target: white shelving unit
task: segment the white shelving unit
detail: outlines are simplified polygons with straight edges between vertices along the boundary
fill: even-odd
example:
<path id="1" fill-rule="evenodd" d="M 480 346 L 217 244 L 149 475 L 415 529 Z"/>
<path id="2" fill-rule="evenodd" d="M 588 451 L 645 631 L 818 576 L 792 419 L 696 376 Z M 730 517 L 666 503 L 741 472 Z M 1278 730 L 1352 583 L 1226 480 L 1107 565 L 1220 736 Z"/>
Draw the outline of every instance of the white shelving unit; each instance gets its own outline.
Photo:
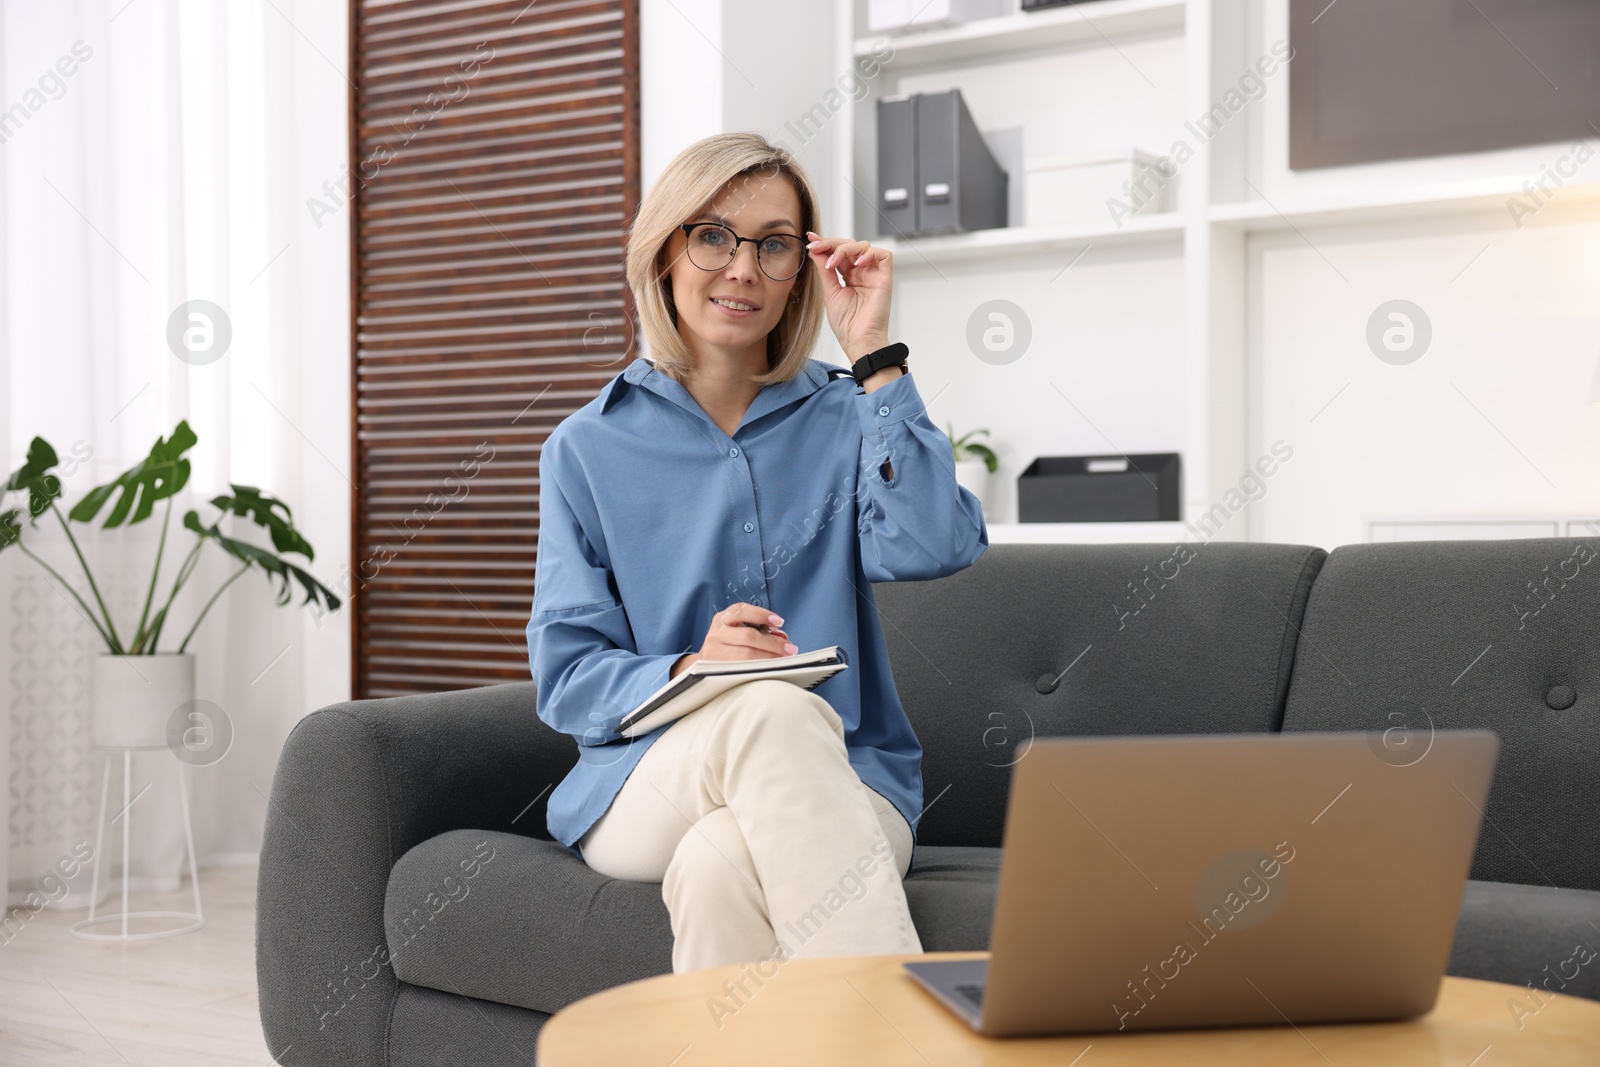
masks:
<path id="1" fill-rule="evenodd" d="M 1550 147 L 1292 173 L 1285 155 L 1289 68 L 1268 79 L 1266 92 L 1207 140 L 1182 132 L 1217 104 L 1287 31 L 1286 0 L 1102 0 L 942 29 L 868 35 L 864 0 L 836 0 L 835 75 L 851 74 L 857 62 L 893 49 L 860 98 L 836 111 L 828 132 L 839 167 L 829 197 L 841 231 L 863 235 L 896 253 L 895 331 L 936 375 L 964 421 L 990 426 L 995 443 L 1023 440 L 1038 454 L 1176 451 L 1182 456 L 1182 517 L 1195 522 L 1246 476 L 1253 464 L 1250 360 L 1251 243 L 1259 239 L 1319 241 L 1334 228 L 1500 213 Z M 1193 154 L 1182 162 L 1168 210 L 1112 223 L 1010 228 L 907 240 L 874 236 L 876 100 L 883 95 L 961 86 L 981 130 L 1016 184 L 1026 159 L 1060 152 L 1070 137 L 1124 133 L 1123 144 L 1165 155 L 1183 137 Z M 955 311 L 1015 292 L 1027 294 L 1048 320 L 1026 355 L 1039 382 L 971 361 L 951 336 Z M 1014 480 L 1033 455 L 1004 454 L 990 526 L 997 540 L 1193 540 L 1182 523 L 1016 524 Z M 1077 292 L 1054 281 L 1085 252 L 1110 281 Z M 1591 167 L 1561 190 L 1563 205 L 1600 204 L 1600 168 Z M 1247 539 L 1249 516 L 1226 523 L 1217 538 Z M 1125 408 L 1144 405 L 1156 412 L 1140 422 Z M 1040 100 L 1042 85 L 1062 86 L 1055 99 Z M 1057 381 L 1071 373 L 1082 400 Z M 1118 286 L 1139 295 L 1118 303 Z"/>
<path id="2" fill-rule="evenodd" d="M 1249 232 L 1262 232 L 1304 226 L 1327 226 L 1491 212 L 1504 217 L 1507 198 L 1525 196 L 1514 177 L 1502 177 L 1461 182 L 1448 185 L 1413 189 L 1397 196 L 1325 197 L 1283 199 L 1270 202 L 1258 200 L 1211 205 L 1209 219 L 1215 226 L 1236 228 Z M 1586 183 L 1563 191 L 1562 199 L 1567 204 L 1600 202 L 1600 183 Z"/>
<path id="3" fill-rule="evenodd" d="M 990 544 L 1015 543 L 1184 543 L 1200 541 L 1182 522 L 1149 522 L 1010 523 L 986 522 Z"/>
<path id="4" fill-rule="evenodd" d="M 896 253 L 896 263 L 901 270 L 912 270 L 947 263 L 1002 258 L 1023 253 L 1031 254 L 1078 249 L 1094 245 L 1107 246 L 1162 242 L 1181 243 L 1184 231 L 1183 216 L 1176 211 L 1130 218 L 1121 228 L 1099 224 L 1067 224 L 1048 226 L 1017 226 L 903 240 L 892 237 L 878 238 L 873 242 Z"/>
<path id="5" fill-rule="evenodd" d="M 1093 43 L 1145 33 L 1180 30 L 1185 26 L 1186 0 L 1105 0 L 1091 5 L 1075 5 L 978 21 L 956 28 L 919 30 L 893 36 L 897 64 L 908 68 L 951 65 L 992 56 L 1059 49 L 1082 43 Z M 872 55 L 879 36 L 856 38 L 853 47 L 856 56 Z"/>
<path id="6" fill-rule="evenodd" d="M 1600 516 L 1571 516 L 1557 515 L 1515 516 L 1485 515 L 1461 515 L 1448 521 L 1429 516 L 1393 516 L 1369 517 L 1366 521 L 1369 542 L 1428 540 L 1589 537 L 1600 535 Z"/>

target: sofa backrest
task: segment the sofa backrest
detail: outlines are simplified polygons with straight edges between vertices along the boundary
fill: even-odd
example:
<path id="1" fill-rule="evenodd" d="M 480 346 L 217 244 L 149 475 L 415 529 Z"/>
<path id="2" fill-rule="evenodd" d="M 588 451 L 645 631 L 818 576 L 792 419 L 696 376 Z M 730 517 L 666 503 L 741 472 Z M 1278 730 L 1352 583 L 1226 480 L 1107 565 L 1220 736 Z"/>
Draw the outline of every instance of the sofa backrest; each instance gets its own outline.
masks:
<path id="1" fill-rule="evenodd" d="M 1284 730 L 1389 730 L 1388 758 L 1398 766 L 1422 756 L 1432 729 L 1483 727 L 1496 731 L 1502 746 L 1472 871 L 1474 879 L 1600 890 L 1600 538 L 1543 538 L 1522 540 L 1428 541 L 1341 546 L 1332 552 L 1312 589 L 1292 678 Z"/>
<path id="2" fill-rule="evenodd" d="M 923 746 L 924 812 L 917 837 L 923 844 L 999 846 L 1002 838 L 1011 767 L 1033 737 L 1132 734 L 1276 731 L 1281 725 L 1298 627 L 1311 586 L 1327 552 L 1318 547 L 1213 541 L 1199 544 L 991 544 L 973 566 L 944 578 L 919 582 L 874 583 L 873 588 L 898 693 Z"/>

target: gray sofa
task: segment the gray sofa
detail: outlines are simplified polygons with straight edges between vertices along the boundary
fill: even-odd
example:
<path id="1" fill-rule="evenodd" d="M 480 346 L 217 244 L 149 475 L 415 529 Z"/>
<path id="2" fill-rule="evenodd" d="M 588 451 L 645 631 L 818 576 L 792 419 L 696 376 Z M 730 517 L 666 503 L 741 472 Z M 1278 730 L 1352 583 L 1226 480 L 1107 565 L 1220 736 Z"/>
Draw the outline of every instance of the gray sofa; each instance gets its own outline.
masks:
<path id="1" fill-rule="evenodd" d="M 873 585 L 899 690 L 924 747 L 926 801 L 906 890 L 921 939 L 928 951 L 986 948 L 1010 768 L 1031 736 L 1388 729 L 1400 753 L 1433 728 L 1492 727 L 1503 744 L 1448 972 L 1600 998 L 1600 960 L 1580 965 L 1576 946 L 1600 949 L 1600 580 L 1593 540 L 1544 539 L 1351 545 L 1333 550 L 1277 544 L 992 545 L 973 567 L 938 581 Z M 268 1045 L 286 1065 L 531 1064 L 542 1021 L 575 999 L 616 984 L 670 971 L 670 927 L 658 885 L 612 881 L 591 871 L 545 835 L 545 798 L 575 760 L 575 743 L 537 720 L 532 683 L 338 704 L 305 717 L 287 739 L 273 783 L 258 877 L 257 958 L 260 1010 Z"/>

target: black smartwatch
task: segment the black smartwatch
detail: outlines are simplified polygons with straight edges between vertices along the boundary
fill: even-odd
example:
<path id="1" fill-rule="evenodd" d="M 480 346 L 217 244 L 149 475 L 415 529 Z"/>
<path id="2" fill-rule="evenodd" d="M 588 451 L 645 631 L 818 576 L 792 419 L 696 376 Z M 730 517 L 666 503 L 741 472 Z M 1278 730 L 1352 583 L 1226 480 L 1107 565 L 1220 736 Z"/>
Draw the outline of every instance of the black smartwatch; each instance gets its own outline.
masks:
<path id="1" fill-rule="evenodd" d="M 855 381 L 860 384 L 879 370 L 898 365 L 904 374 L 906 370 L 906 361 L 909 349 L 903 342 L 896 342 L 864 355 L 852 365 L 851 372 Z"/>

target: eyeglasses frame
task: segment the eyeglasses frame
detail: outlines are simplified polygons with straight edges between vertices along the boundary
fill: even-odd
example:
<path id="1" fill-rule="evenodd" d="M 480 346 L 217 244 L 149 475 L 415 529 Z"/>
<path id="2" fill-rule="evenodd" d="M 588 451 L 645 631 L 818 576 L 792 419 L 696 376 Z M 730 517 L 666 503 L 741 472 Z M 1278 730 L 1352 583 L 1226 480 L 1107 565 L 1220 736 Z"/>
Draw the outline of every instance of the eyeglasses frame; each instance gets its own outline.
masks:
<path id="1" fill-rule="evenodd" d="M 680 224 L 678 228 L 684 231 L 686 244 L 684 256 L 698 269 L 709 271 L 722 270 L 736 258 L 741 243 L 748 242 L 756 244 L 756 258 L 758 267 L 766 277 L 774 281 L 787 281 L 797 277 L 804 271 L 804 240 L 800 235 L 787 233 L 770 233 L 761 238 L 742 237 L 726 224 L 708 221 L 697 221 Z M 700 226 L 717 226 L 733 235 L 735 243 L 727 262 L 721 266 L 712 268 L 703 268 L 688 255 L 688 242 L 691 238 L 693 229 Z M 760 258 L 760 241 L 773 236 L 789 236 L 801 242 L 802 250 L 801 264 L 795 273 L 785 278 L 775 278 L 767 272 Z"/>

